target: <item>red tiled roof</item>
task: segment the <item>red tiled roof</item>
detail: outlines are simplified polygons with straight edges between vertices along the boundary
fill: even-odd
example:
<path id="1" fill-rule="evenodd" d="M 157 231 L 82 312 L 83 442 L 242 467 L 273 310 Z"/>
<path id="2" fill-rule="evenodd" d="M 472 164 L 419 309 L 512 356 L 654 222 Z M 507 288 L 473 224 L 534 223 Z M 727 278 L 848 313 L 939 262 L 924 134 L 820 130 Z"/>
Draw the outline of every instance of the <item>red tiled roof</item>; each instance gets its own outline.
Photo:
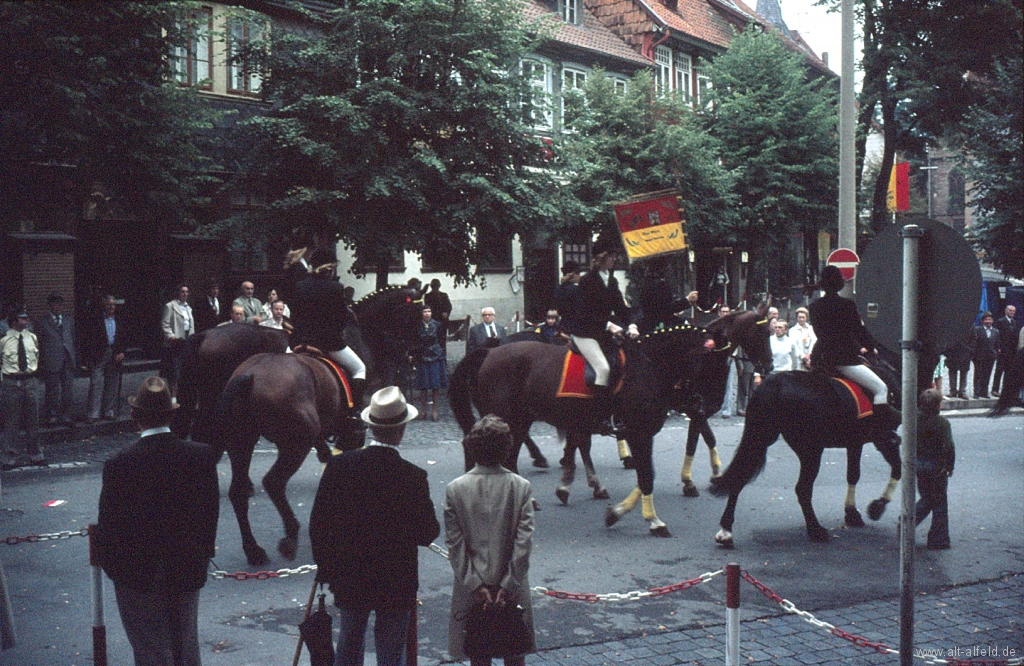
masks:
<path id="1" fill-rule="evenodd" d="M 633 65 L 649 66 L 653 64 L 651 60 L 641 55 L 613 33 L 587 9 L 582 11 L 583 24 L 579 25 L 568 24 L 540 0 L 530 0 L 524 4 L 524 17 L 528 20 L 540 20 L 550 32 L 551 39 L 556 42 L 627 61 Z"/>

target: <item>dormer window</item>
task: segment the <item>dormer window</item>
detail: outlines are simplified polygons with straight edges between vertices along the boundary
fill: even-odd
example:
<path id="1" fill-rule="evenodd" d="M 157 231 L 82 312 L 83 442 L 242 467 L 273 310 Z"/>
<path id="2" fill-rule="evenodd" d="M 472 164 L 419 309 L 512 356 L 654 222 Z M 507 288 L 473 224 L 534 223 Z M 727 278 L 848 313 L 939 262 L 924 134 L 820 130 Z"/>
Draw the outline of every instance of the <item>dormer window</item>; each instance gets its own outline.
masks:
<path id="1" fill-rule="evenodd" d="M 558 0 L 559 7 L 562 18 L 567 23 L 576 25 L 582 23 L 582 0 Z"/>

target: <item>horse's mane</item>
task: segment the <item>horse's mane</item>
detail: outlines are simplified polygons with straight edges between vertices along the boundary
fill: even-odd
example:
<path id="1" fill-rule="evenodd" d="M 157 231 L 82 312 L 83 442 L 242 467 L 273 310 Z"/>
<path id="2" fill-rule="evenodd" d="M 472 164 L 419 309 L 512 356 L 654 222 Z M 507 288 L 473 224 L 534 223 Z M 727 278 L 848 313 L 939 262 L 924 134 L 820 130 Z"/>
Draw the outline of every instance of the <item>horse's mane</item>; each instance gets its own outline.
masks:
<path id="1" fill-rule="evenodd" d="M 415 294 L 413 289 L 407 286 L 401 285 L 388 285 L 387 287 L 373 291 L 352 304 L 357 314 L 362 310 L 376 306 L 386 302 L 390 299 L 396 299 L 403 293 L 409 298 L 408 303 L 417 302 L 412 298 Z"/>
<path id="2" fill-rule="evenodd" d="M 644 354 L 653 361 L 671 360 L 666 356 L 678 356 L 680 352 L 685 353 L 701 346 L 708 332 L 703 328 L 688 324 L 681 324 L 674 326 L 662 328 L 642 336 L 636 340 L 634 345 L 627 345 L 627 352 L 631 346 Z"/>

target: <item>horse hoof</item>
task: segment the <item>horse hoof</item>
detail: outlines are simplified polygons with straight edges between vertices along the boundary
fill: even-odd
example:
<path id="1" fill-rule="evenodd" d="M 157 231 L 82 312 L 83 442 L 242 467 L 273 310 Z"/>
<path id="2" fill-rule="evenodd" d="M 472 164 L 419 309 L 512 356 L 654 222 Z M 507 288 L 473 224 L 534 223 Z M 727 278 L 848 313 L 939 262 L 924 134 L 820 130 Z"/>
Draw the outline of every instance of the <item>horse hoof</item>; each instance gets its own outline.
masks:
<path id="1" fill-rule="evenodd" d="M 280 540 L 278 544 L 278 550 L 283 557 L 290 561 L 295 559 L 297 551 L 297 539 L 286 537 Z"/>
<path id="2" fill-rule="evenodd" d="M 625 469 L 631 470 L 635 469 L 635 464 L 634 460 L 632 456 L 628 456 L 622 459 L 622 463 Z"/>
<path id="3" fill-rule="evenodd" d="M 692 481 L 684 482 L 683 492 L 683 496 L 692 498 L 699 497 L 700 494 L 698 489 Z"/>
<path id="4" fill-rule="evenodd" d="M 606 488 L 601 487 L 593 489 L 593 495 L 594 499 L 605 500 L 610 499 L 610 495 Z"/>
<path id="5" fill-rule="evenodd" d="M 545 457 L 541 456 L 533 460 L 533 466 L 542 469 L 546 469 L 550 467 L 549 463 Z"/>
<path id="6" fill-rule="evenodd" d="M 830 541 L 830 535 L 827 529 L 819 525 L 820 526 L 808 527 L 808 535 L 811 541 L 822 543 Z"/>
<path id="7" fill-rule="evenodd" d="M 535 512 L 538 512 L 542 510 L 542 508 L 538 501 L 534 498 L 531 498 L 532 507 Z"/>
<path id="8" fill-rule="evenodd" d="M 868 515 L 871 520 L 875 521 L 879 520 L 885 511 L 888 503 L 888 501 L 880 498 L 871 502 L 868 507 Z"/>
<path id="9" fill-rule="evenodd" d="M 617 523 L 622 516 L 616 511 L 614 507 L 610 506 L 606 508 L 605 517 L 605 523 L 606 527 L 610 527 Z"/>
<path id="10" fill-rule="evenodd" d="M 262 566 L 269 563 L 270 559 L 265 550 L 261 547 L 257 546 L 252 550 L 246 552 L 247 560 L 250 566 Z"/>
<path id="11" fill-rule="evenodd" d="M 847 507 L 845 510 L 845 524 L 849 527 L 864 527 L 865 524 L 859 511 L 854 507 Z"/>
<path id="12" fill-rule="evenodd" d="M 663 526 L 653 527 L 649 530 L 651 536 L 662 538 L 670 538 L 671 534 L 667 527 L 662 525 Z"/>
<path id="13" fill-rule="evenodd" d="M 567 505 L 569 497 L 569 489 L 564 487 L 560 487 L 554 492 L 563 505 Z"/>
<path id="14" fill-rule="evenodd" d="M 714 536 L 715 542 L 726 549 L 734 549 L 734 539 L 732 534 L 723 528 Z"/>

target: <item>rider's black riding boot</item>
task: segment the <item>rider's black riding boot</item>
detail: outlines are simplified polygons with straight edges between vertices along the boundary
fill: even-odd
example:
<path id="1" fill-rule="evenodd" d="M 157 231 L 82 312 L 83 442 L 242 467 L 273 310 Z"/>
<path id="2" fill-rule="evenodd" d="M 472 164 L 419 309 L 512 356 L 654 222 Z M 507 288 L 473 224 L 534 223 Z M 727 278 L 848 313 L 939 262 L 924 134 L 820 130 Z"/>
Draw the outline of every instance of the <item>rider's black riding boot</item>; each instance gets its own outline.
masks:
<path id="1" fill-rule="evenodd" d="M 612 408 L 613 404 L 613 395 L 610 387 L 596 385 L 592 387 L 593 394 L 592 401 L 592 413 L 593 417 L 592 432 L 600 435 L 609 436 L 614 433 L 614 427 L 611 421 Z"/>
<path id="2" fill-rule="evenodd" d="M 352 399 L 354 406 L 354 410 L 357 414 L 363 410 L 363 401 L 366 379 L 351 379 L 349 382 L 352 394 Z"/>

